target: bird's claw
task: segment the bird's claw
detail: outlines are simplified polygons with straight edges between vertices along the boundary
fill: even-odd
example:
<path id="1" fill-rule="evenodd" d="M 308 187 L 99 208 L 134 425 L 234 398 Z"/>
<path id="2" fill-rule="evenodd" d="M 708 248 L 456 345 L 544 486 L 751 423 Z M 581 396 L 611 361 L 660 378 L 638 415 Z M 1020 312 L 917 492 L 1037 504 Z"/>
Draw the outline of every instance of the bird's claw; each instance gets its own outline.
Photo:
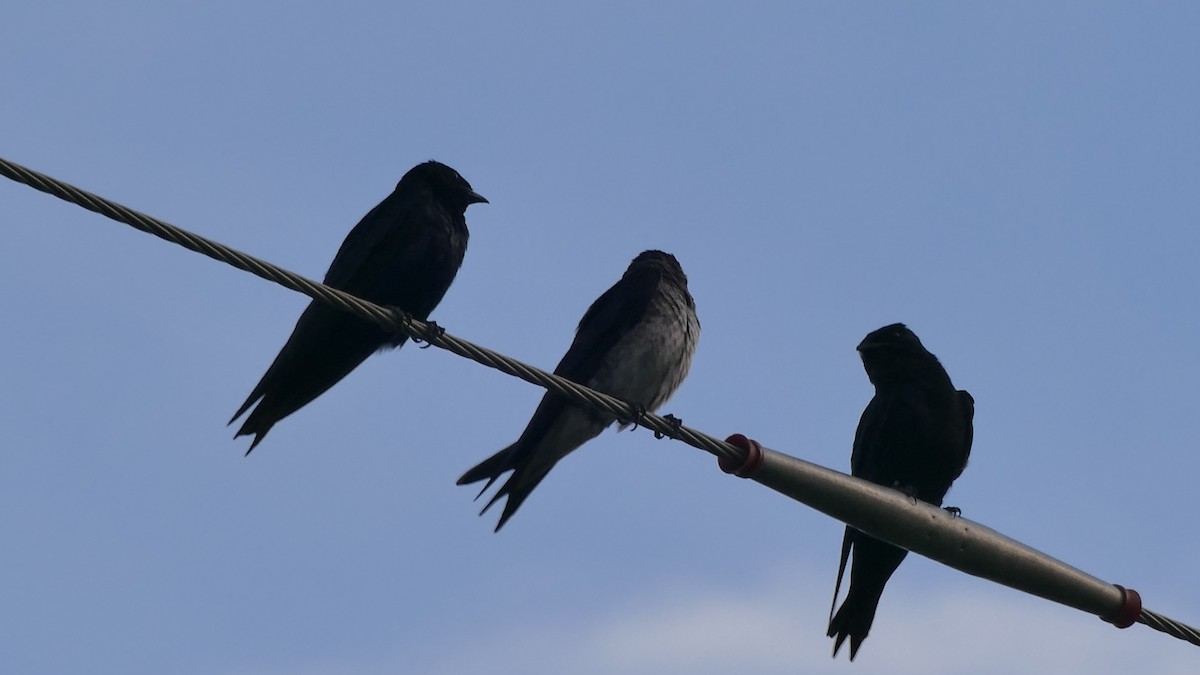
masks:
<path id="1" fill-rule="evenodd" d="M 633 408 L 633 416 L 631 422 L 633 429 L 639 428 L 647 413 L 648 412 L 645 406 L 639 403 L 631 404 Z"/>
<path id="2" fill-rule="evenodd" d="M 390 310 L 398 321 L 411 329 L 415 328 L 413 322 L 417 320 L 411 313 L 397 306 L 388 306 Z M 414 344 L 419 344 L 423 350 L 431 345 L 431 341 L 419 336 L 411 335 L 405 330 L 400 330 L 395 344 L 402 344 L 404 339 L 411 339 Z M 445 329 L 433 321 L 427 319 L 422 320 L 426 327 L 426 332 L 440 339 L 446 333 Z"/>
<path id="3" fill-rule="evenodd" d="M 430 332 L 437 338 L 441 338 L 446 332 L 446 330 L 434 321 L 425 320 L 425 322 Z M 433 344 L 428 340 L 423 338 L 415 337 L 413 339 L 414 343 L 420 344 L 420 349 L 425 349 L 431 346 Z"/>
<path id="4" fill-rule="evenodd" d="M 956 518 L 960 517 L 962 512 L 959 507 L 951 506 L 943 507 L 943 509 L 950 514 L 952 518 Z"/>
<path id="5" fill-rule="evenodd" d="M 669 436 L 673 438 L 678 436 L 682 423 L 681 419 L 671 414 L 668 414 L 663 417 L 669 424 L 671 428 L 671 432 L 669 434 L 658 431 L 654 431 L 654 435 L 657 440 Z"/>
<path id="6" fill-rule="evenodd" d="M 395 305 L 390 305 L 388 308 L 397 322 L 405 328 L 399 328 L 395 329 L 396 336 L 393 343 L 397 345 L 403 344 L 403 341 L 411 338 L 406 329 L 412 327 L 413 315 L 407 311 Z M 411 337 L 412 340 L 415 344 L 421 342 L 420 338 L 415 337 Z"/>

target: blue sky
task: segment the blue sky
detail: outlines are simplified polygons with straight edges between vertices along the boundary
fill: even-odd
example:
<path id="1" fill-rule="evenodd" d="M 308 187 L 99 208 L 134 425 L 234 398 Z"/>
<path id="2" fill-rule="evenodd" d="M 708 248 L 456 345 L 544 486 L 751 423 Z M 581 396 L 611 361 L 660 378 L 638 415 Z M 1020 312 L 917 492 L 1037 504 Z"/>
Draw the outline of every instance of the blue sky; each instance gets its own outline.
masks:
<path id="1" fill-rule="evenodd" d="M 451 164 L 492 202 L 470 208 L 471 245 L 458 280 L 432 318 L 455 334 L 549 369 L 559 360 L 583 311 L 643 248 L 671 250 L 686 269 L 704 329 L 690 378 L 663 409 L 716 436 L 740 431 L 773 448 L 845 471 L 856 421 L 872 392 L 853 348 L 870 329 L 907 322 L 978 402 L 972 463 L 947 498 L 971 517 L 1102 578 L 1140 590 L 1149 609 L 1200 623 L 1194 527 L 1200 325 L 1195 306 L 1200 170 L 1199 9 L 1189 3 L 609 3 L 584 9 L 556 4 L 246 3 L 15 3 L 0 24 L 0 155 L 318 279 L 347 232 L 413 164 L 432 158 Z M 218 673 L 227 675 L 426 673 L 866 673 L 1193 672 L 1196 649 L 1140 626 L 1119 632 L 1092 617 L 910 557 L 888 586 L 873 631 L 854 664 L 830 660 L 825 628 L 840 542 L 839 524 L 756 485 L 721 474 L 710 456 L 643 431 L 606 433 L 561 463 L 498 536 L 457 476 L 519 435 L 542 390 L 437 350 L 405 349 L 375 357 L 320 399 L 279 424 L 250 458 L 225 424 L 288 335 L 307 299 L 11 182 L 0 180 L 0 309 L 7 318 L 0 342 L 0 537 L 0 672 Z"/>

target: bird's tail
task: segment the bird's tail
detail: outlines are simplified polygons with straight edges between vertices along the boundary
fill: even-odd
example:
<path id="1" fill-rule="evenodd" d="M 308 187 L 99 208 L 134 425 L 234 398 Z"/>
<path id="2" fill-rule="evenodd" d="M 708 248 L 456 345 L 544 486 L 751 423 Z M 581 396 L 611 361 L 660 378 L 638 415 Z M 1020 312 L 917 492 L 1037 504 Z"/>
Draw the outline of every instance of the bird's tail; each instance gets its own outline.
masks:
<path id="1" fill-rule="evenodd" d="M 906 555 L 908 551 L 867 536 L 856 530 L 847 527 L 843 542 L 842 560 L 839 569 L 839 585 L 849 551 L 853 549 L 854 560 L 851 569 L 850 587 L 845 600 L 830 620 L 827 635 L 835 639 L 833 654 L 835 658 L 846 637 L 850 638 L 850 660 L 853 661 L 859 648 L 869 633 L 885 585 Z"/>
<path id="2" fill-rule="evenodd" d="M 346 324 L 340 311 L 313 301 L 301 316 L 287 341 L 246 400 L 230 420 L 229 425 L 250 411 L 235 437 L 255 435 L 247 455 L 261 442 L 273 425 L 308 404 L 342 379 L 385 343 L 388 338 L 379 328 L 368 322 L 353 319 Z"/>
<path id="3" fill-rule="evenodd" d="M 267 414 L 268 410 L 259 404 L 244 421 L 234 438 L 252 434 L 254 437 L 249 448 L 244 455 L 248 456 L 262 440 L 278 419 Z M 248 410 L 250 406 L 262 399 L 261 383 L 234 416 L 230 420 L 228 424 L 232 424 Z"/>
<path id="4" fill-rule="evenodd" d="M 476 496 L 476 501 L 495 482 L 502 473 L 514 468 L 510 457 L 512 445 L 498 452 L 466 472 L 457 480 L 456 484 L 461 486 L 487 479 L 487 482 Z"/>
<path id="5" fill-rule="evenodd" d="M 519 460 L 518 444 L 514 444 L 498 452 L 471 469 L 458 479 L 456 485 L 465 485 L 487 479 L 487 482 L 476 497 L 477 500 L 505 471 L 513 470 L 512 474 L 481 510 L 480 516 L 502 497 L 507 497 L 504 509 L 495 530 L 499 531 L 548 472 L 550 467 L 538 469 L 523 465 Z"/>
<path id="6" fill-rule="evenodd" d="M 830 621 L 827 633 L 829 637 L 835 638 L 833 653 L 834 658 L 848 636 L 850 640 L 850 660 L 853 661 L 861 644 L 867 636 L 871 627 L 878 604 L 879 596 L 869 598 L 852 592 Z"/>
<path id="7" fill-rule="evenodd" d="M 830 622 L 832 620 L 845 570 L 850 554 L 852 533 L 851 528 L 847 526 L 844 533 L 834 595 L 831 602 L 830 617 Z M 835 655 L 837 648 L 835 646 Z"/>

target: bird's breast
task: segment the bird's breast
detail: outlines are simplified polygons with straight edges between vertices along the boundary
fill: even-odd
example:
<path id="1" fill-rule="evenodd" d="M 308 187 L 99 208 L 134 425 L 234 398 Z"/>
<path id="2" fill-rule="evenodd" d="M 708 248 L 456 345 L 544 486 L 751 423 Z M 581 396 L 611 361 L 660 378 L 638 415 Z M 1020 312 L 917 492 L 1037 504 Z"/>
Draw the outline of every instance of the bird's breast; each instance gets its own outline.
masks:
<path id="1" fill-rule="evenodd" d="M 592 387 L 631 402 L 640 404 L 652 411 L 666 401 L 682 382 L 688 371 L 698 338 L 699 324 L 692 306 L 677 288 L 669 287 L 659 290 L 639 323 L 618 341 L 590 383 Z"/>

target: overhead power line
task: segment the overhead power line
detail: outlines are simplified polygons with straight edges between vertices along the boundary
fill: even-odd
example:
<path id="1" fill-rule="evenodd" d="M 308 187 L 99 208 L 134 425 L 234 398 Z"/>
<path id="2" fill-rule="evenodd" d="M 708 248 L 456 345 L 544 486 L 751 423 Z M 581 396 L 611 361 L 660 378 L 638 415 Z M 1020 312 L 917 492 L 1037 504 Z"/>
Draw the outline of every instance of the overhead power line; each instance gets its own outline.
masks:
<path id="1" fill-rule="evenodd" d="M 398 309 L 380 306 L 133 210 L 40 173 L 0 158 L 0 173 L 13 180 L 256 275 L 381 325 L 558 393 L 578 403 L 600 409 L 624 421 L 650 428 L 656 435 L 674 438 L 716 456 L 724 471 L 756 481 L 870 535 L 968 573 L 1093 614 L 1124 629 L 1136 621 L 1200 647 L 1200 631 L 1143 608 L 1137 592 L 1101 580 L 973 521 L 909 498 L 899 492 L 766 448 L 738 434 L 723 440 L 685 426 L 672 416 L 662 416 L 449 334 L 434 323 L 419 320 Z"/>

